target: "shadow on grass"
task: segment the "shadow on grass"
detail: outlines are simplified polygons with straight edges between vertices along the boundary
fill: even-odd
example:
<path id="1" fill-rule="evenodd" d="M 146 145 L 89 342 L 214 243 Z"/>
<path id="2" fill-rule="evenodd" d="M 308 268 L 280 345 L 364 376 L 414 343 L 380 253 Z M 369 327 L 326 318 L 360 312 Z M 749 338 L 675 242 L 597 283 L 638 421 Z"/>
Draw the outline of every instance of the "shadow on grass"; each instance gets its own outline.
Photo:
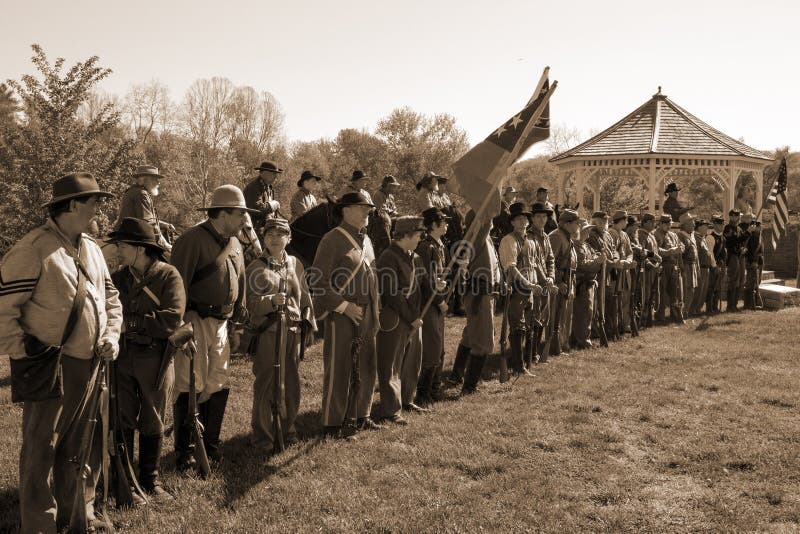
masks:
<path id="1" fill-rule="evenodd" d="M 223 446 L 225 458 L 220 467 L 221 475 L 225 481 L 225 506 L 235 510 L 237 501 L 249 492 L 251 488 L 269 479 L 307 454 L 323 440 L 322 434 L 321 415 L 319 411 L 307 411 L 298 415 L 295 425 L 299 441 L 277 457 L 273 456 L 269 448 L 255 448 L 251 443 L 251 434 L 240 434 L 226 441 Z"/>
<path id="2" fill-rule="evenodd" d="M 17 488 L 4 488 L 0 493 L 0 532 L 17 532 L 20 523 L 19 506 L 19 497 Z"/>

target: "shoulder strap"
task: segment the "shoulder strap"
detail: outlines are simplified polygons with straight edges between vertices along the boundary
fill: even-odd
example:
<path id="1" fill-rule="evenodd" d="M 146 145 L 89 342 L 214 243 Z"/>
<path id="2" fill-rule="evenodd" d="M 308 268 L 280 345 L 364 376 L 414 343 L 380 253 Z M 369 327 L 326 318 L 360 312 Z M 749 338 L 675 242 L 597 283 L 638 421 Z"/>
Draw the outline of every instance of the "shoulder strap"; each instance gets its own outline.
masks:
<path id="1" fill-rule="evenodd" d="M 223 246 L 220 252 L 213 261 L 196 270 L 190 282 L 190 285 L 197 283 L 209 277 L 212 273 L 223 265 L 230 254 L 233 247 L 234 238 L 228 238 L 227 245 Z M 201 227 L 206 231 L 216 240 L 216 238 L 209 229 L 201 225 Z M 236 269 L 235 262 L 234 264 L 234 270 Z"/>
<path id="2" fill-rule="evenodd" d="M 86 284 L 86 276 L 79 259 L 75 259 L 77 270 L 77 283 L 76 294 L 61 338 L 60 347 L 65 344 L 73 332 L 85 303 L 87 291 Z"/>
<path id="3" fill-rule="evenodd" d="M 353 280 L 357 274 L 365 264 L 365 249 L 359 246 L 353 237 L 345 230 L 340 225 L 335 228 L 348 239 L 353 247 L 360 251 L 360 260 L 358 264 L 351 272 L 345 283 L 341 286 L 337 292 L 341 294 Z"/>
<path id="4" fill-rule="evenodd" d="M 156 273 L 151 274 L 151 275 L 140 280 L 131 269 L 130 272 L 135 282 L 135 283 L 131 288 L 129 292 L 129 299 L 131 299 L 141 291 L 143 291 L 157 306 L 161 305 L 160 299 L 146 285 L 155 278 Z"/>

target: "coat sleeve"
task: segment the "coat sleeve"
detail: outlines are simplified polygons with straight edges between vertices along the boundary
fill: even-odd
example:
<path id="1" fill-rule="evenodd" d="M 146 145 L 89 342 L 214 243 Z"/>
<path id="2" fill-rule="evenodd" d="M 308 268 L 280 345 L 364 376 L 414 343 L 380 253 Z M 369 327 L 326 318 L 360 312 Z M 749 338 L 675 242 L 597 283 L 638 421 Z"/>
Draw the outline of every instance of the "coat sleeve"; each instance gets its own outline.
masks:
<path id="1" fill-rule="evenodd" d="M 33 246 L 33 237 L 29 234 L 17 243 L 6 255 L 0 263 L 0 353 L 8 354 L 13 358 L 21 358 L 26 355 L 23 342 L 23 330 L 20 323 L 21 309 L 30 298 L 40 276 L 41 270 L 41 259 L 37 249 Z"/>
<path id="2" fill-rule="evenodd" d="M 300 297 L 299 302 L 300 306 L 301 318 L 309 323 L 312 331 L 316 332 L 318 329 L 315 317 L 313 305 L 304 267 L 303 268 L 302 262 L 294 258 L 295 271 L 300 287 Z"/>
<path id="3" fill-rule="evenodd" d="M 149 335 L 156 338 L 166 339 L 181 326 L 185 312 L 186 304 L 185 292 L 182 279 L 175 268 L 169 267 L 166 273 L 160 298 L 161 304 L 156 311 L 144 316 L 144 326 Z"/>
<path id="4" fill-rule="evenodd" d="M 97 245 L 93 245 L 100 260 L 99 263 L 102 266 L 104 279 L 104 288 L 107 320 L 106 321 L 105 330 L 98 340 L 100 345 L 107 341 L 113 345 L 118 345 L 121 333 L 123 320 L 123 312 L 121 303 L 119 299 L 119 292 L 113 283 L 102 253 Z"/>

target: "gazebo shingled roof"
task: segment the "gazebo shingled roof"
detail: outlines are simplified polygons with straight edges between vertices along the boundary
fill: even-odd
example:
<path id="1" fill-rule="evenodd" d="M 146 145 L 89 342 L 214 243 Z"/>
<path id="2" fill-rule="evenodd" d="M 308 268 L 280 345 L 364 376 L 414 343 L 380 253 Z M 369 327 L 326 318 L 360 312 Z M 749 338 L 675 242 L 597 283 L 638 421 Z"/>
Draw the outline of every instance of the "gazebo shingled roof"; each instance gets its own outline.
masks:
<path id="1" fill-rule="evenodd" d="M 699 119 L 659 92 L 637 109 L 607 129 L 588 140 L 550 159 L 557 166 L 564 179 L 559 185 L 559 193 L 563 202 L 564 185 L 573 171 L 580 185 L 595 179 L 595 193 L 599 185 L 599 177 L 613 175 L 637 175 L 644 179 L 650 177 L 650 209 L 655 210 L 654 195 L 658 180 L 671 181 L 679 176 L 711 175 L 720 187 L 728 190 L 726 205 L 732 202 L 736 180 L 743 170 L 753 172 L 756 178 L 758 192 L 756 200 L 760 208 L 760 194 L 763 187 L 763 168 L 773 160 L 770 156 L 728 136 Z M 599 203 L 598 195 L 595 194 L 595 208 Z"/>

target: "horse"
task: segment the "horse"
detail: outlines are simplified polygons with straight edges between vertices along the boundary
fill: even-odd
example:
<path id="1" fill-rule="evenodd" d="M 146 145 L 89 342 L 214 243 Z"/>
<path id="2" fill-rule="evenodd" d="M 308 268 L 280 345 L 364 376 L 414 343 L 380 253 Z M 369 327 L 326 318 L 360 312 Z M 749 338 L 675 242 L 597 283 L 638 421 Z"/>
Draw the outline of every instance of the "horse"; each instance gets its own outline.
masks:
<path id="1" fill-rule="evenodd" d="M 340 217 L 335 214 L 333 209 L 337 200 L 329 195 L 326 200 L 315 206 L 293 221 L 290 225 L 292 239 L 286 248 L 287 253 L 299 258 L 305 268 L 309 268 L 313 263 L 318 246 L 323 236 L 340 223 Z"/>

